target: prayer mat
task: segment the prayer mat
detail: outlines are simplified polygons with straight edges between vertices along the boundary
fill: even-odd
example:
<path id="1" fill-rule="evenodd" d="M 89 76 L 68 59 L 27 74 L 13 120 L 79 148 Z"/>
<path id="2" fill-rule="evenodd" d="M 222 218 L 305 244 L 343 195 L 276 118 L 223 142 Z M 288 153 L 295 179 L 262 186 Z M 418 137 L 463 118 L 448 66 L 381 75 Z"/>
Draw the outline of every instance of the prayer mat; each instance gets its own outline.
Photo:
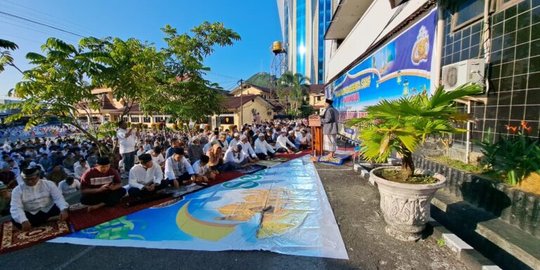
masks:
<path id="1" fill-rule="evenodd" d="M 353 155 L 347 154 L 335 154 L 337 155 L 333 158 L 330 158 L 326 156 L 322 156 L 318 158 L 318 162 L 331 164 L 340 166 L 344 164 L 346 160 L 350 158 Z"/>
<path id="2" fill-rule="evenodd" d="M 259 161 L 255 164 L 265 166 L 269 168 L 280 164 L 283 162 L 271 160 L 262 160 L 260 161 Z"/>
<path id="3" fill-rule="evenodd" d="M 0 236 L 1 236 L 0 254 L 13 251 L 34 245 L 56 237 L 70 233 L 68 222 L 55 220 L 56 221 L 51 221 L 39 227 L 33 228 L 28 231 L 23 231 L 16 228 L 11 221 L 4 222 L 1 226 Z"/>
<path id="4" fill-rule="evenodd" d="M 306 155 L 310 154 L 310 150 L 304 150 L 304 151 L 293 153 L 295 154 L 282 153 L 278 153 L 274 156 L 277 158 L 284 158 L 288 160 L 290 160 L 305 156 Z"/>
<path id="5" fill-rule="evenodd" d="M 268 168 L 265 166 L 260 165 L 256 164 L 252 164 L 254 165 L 248 165 L 237 170 L 239 172 L 245 174 L 249 174 L 254 173 L 256 172 Z"/>
<path id="6" fill-rule="evenodd" d="M 245 175 L 246 174 L 236 171 L 229 171 L 225 172 L 222 172 L 218 174 L 214 180 L 209 182 L 209 186 L 219 184 Z"/>

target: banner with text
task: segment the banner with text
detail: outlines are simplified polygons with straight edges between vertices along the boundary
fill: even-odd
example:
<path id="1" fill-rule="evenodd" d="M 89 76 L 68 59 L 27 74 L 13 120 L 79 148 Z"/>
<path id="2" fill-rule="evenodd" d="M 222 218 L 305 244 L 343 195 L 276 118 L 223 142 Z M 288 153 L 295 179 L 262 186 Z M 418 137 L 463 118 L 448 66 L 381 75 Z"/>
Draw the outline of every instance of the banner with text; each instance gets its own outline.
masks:
<path id="1" fill-rule="evenodd" d="M 329 91 L 331 91 L 334 102 L 334 107 L 340 111 L 340 122 L 351 118 L 363 116 L 366 106 L 373 105 L 384 99 L 395 99 L 419 93 L 423 91 L 430 91 L 430 83 L 432 59 L 435 41 L 435 30 L 437 18 L 435 9 L 401 34 L 328 85 Z"/>

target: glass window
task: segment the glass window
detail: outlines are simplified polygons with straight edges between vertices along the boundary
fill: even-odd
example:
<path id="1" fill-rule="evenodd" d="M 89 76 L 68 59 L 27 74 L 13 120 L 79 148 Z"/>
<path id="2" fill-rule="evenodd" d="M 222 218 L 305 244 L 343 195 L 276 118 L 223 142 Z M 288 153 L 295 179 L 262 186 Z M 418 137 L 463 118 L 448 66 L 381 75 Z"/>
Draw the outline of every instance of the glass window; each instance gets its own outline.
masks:
<path id="1" fill-rule="evenodd" d="M 477 21 L 478 19 L 482 18 L 484 10 L 484 0 L 467 0 L 458 7 L 452 19 L 453 23 L 453 29 L 454 31 L 468 25 L 473 22 Z"/>
<path id="2" fill-rule="evenodd" d="M 297 3 L 296 18 L 297 16 L 296 42 L 297 46 L 296 59 L 297 64 L 296 69 L 297 69 L 296 73 L 305 74 L 305 67 L 306 45 L 306 0 L 298 0 Z"/>
<path id="3" fill-rule="evenodd" d="M 150 123 L 151 121 L 151 117 L 144 117 L 143 120 L 144 123 Z"/>
<path id="4" fill-rule="evenodd" d="M 131 122 L 138 123 L 140 121 L 139 117 L 133 117 L 132 115 L 131 120 Z"/>
<path id="5" fill-rule="evenodd" d="M 524 0 L 498 0 L 498 10 L 503 10 L 516 4 L 523 1 Z"/>

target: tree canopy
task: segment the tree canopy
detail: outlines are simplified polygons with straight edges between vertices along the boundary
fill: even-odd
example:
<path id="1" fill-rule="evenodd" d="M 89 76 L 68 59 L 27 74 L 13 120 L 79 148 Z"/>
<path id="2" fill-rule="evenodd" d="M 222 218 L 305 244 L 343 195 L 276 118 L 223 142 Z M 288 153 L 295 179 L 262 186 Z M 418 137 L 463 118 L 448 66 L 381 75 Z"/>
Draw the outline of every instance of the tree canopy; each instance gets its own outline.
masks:
<path id="1" fill-rule="evenodd" d="M 11 54 L 11 51 L 18 49 L 18 45 L 13 42 L 7 40 L 1 39 L 0 40 L 0 73 L 4 71 L 5 70 L 5 66 L 8 65 L 13 67 L 20 71 L 20 69 L 14 64 L 14 60 Z"/>
<path id="2" fill-rule="evenodd" d="M 229 46 L 241 38 L 238 34 L 221 23 L 204 23 L 193 28 L 190 33 L 179 34 L 176 29 L 167 24 L 162 30 L 167 47 L 158 50 L 153 44 L 132 38 L 126 40 L 109 37 L 100 39 L 93 37 L 82 38 L 76 46 L 55 38 L 49 38 L 41 47 L 43 53 L 29 52 L 26 57 L 34 67 L 24 72 L 22 81 L 16 84 L 15 93 L 23 102 L 6 105 L 9 109 L 18 109 L 19 113 L 9 117 L 8 122 L 24 117 L 29 117 L 29 126 L 44 122 L 52 116 L 57 116 L 66 123 L 72 124 L 97 144 L 99 129 L 90 122 L 88 127 L 83 127 L 79 121 L 79 117 L 92 115 L 97 112 L 101 112 L 101 96 L 92 94 L 92 90 L 98 88 L 110 88 L 114 98 L 124 105 L 121 116 L 128 115 L 134 104 L 138 104 L 141 111 L 145 114 L 167 114 L 181 120 L 199 119 L 218 112 L 221 107 L 218 86 L 203 78 L 205 73 L 211 69 L 204 64 L 205 58 L 212 54 L 216 46 Z M 0 40 L 2 48 L 15 49 L 17 45 Z"/>

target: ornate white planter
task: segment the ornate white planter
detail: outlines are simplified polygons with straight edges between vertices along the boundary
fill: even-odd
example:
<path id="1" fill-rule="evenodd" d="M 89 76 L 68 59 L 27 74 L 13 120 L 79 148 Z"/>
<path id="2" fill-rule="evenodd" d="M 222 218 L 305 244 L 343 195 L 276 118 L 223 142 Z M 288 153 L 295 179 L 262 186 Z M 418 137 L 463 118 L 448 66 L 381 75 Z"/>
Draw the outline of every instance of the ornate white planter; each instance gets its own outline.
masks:
<path id="1" fill-rule="evenodd" d="M 442 174 L 433 175 L 441 181 L 433 184 L 406 184 L 389 181 L 377 176 L 378 172 L 385 169 L 400 169 L 400 167 L 381 167 L 372 170 L 370 173 L 370 180 L 376 181 L 380 194 L 380 206 L 385 220 L 387 224 L 386 228 L 386 232 L 390 235 L 400 240 L 407 241 L 415 241 L 419 239 L 423 230 L 430 217 L 430 202 L 437 190 L 444 186 L 446 179 Z"/>

